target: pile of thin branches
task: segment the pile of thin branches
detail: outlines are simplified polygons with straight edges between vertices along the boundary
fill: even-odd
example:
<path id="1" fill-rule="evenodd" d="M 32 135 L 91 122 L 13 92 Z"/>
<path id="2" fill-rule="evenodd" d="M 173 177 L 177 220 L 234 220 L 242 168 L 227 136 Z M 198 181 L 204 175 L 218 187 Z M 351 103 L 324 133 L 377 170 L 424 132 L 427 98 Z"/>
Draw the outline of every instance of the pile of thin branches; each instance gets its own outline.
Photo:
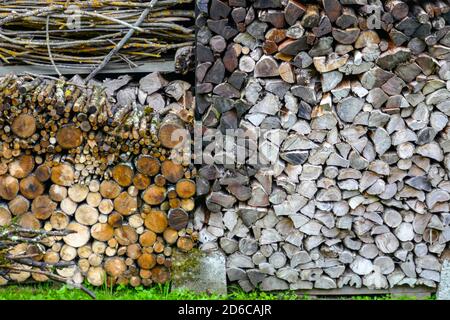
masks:
<path id="1" fill-rule="evenodd" d="M 194 40 L 194 22 L 195 14 L 190 4 L 194 0 L 154 0 L 146 2 L 101 0 L 87 1 L 10 0 L 0 2 L 0 65 L 28 64 L 33 65 L 55 65 L 59 67 L 95 68 L 106 61 L 135 67 L 148 60 L 171 57 L 178 48 L 192 45 Z M 113 50 L 118 51 L 108 58 Z"/>
<path id="2" fill-rule="evenodd" d="M 46 252 L 46 247 L 50 245 L 55 237 L 63 237 L 75 232 L 70 230 L 57 230 L 53 231 L 39 230 L 24 228 L 14 224 L 11 224 L 0 228 L 0 284 L 2 279 L 10 281 L 16 281 L 20 282 L 26 279 L 31 275 L 38 278 L 40 281 L 49 280 L 66 284 L 70 287 L 76 288 L 81 290 L 93 298 L 95 298 L 95 294 L 81 284 L 77 283 L 70 279 L 60 275 L 55 272 L 57 269 L 69 267 L 75 265 L 75 261 L 59 261 L 53 264 L 45 262 L 43 258 Z"/>

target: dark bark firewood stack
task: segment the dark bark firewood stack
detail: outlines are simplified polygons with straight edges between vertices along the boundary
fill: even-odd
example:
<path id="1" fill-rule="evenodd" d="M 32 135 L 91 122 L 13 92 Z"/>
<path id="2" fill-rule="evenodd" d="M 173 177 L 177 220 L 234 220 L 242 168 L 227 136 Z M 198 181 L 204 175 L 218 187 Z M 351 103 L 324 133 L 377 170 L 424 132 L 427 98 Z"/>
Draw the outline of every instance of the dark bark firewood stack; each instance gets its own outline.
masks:
<path id="1" fill-rule="evenodd" d="M 14 223 L 23 228 L 51 231 L 65 230 L 76 231 L 65 236 L 48 237 L 44 253 L 32 258 L 50 265 L 63 261 L 75 263 L 56 271 L 59 275 L 80 283 L 85 279 L 93 285 L 114 284 L 147 285 L 166 282 L 170 277 L 171 254 L 174 249 L 188 251 L 192 249 L 196 236 L 189 217 L 194 208 L 195 180 L 196 169 L 190 163 L 190 153 L 183 153 L 183 147 L 189 149 L 190 145 L 180 145 L 180 134 L 189 135 L 193 114 L 193 99 L 190 84 L 182 80 L 167 81 L 161 74 L 155 72 L 142 78 L 136 83 L 128 76 L 85 84 L 78 76 L 68 81 L 41 77 L 9 75 L 0 79 L 0 108 L 2 115 L 0 122 L 0 228 Z M 46 281 L 43 276 L 22 272 L 14 280 L 21 282 L 33 277 L 34 281 Z"/>
<path id="2" fill-rule="evenodd" d="M 197 3 L 200 15 L 197 19 L 196 118 L 203 122 L 202 134 L 212 142 L 205 144 L 203 157 L 216 163 L 200 167 L 197 182 L 197 194 L 205 196 L 206 206 L 197 208 L 194 222 L 204 249 L 219 248 L 227 254 L 227 272 L 229 281 L 236 281 L 247 291 L 259 286 L 264 290 L 358 287 L 386 288 L 402 285 L 435 287 L 439 281 L 442 255 L 447 254 L 450 237 L 450 146 L 449 141 L 450 91 L 450 4 L 447 0 L 429 1 L 391 0 L 387 1 L 343 0 L 302 1 L 296 0 L 210 0 Z M 235 141 L 212 154 L 212 145 L 220 145 L 217 133 L 225 133 L 229 129 L 239 129 L 246 134 L 248 143 L 258 145 L 245 157 L 246 163 L 234 164 L 245 148 Z M 271 165 L 252 164 L 248 161 L 256 155 Z"/>

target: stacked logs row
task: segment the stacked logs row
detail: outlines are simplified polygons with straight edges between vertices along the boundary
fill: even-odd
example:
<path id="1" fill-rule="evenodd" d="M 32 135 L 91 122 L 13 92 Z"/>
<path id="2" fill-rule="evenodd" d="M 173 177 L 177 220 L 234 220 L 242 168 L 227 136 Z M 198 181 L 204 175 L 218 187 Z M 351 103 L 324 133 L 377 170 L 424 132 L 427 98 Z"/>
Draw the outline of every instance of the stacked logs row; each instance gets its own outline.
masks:
<path id="1" fill-rule="evenodd" d="M 119 161 L 128 161 L 133 157 L 141 154 L 150 155 L 163 159 L 173 156 L 165 148 L 173 148 L 174 144 L 167 132 L 171 132 L 175 128 L 183 129 L 190 123 L 193 116 L 193 101 L 190 83 L 181 80 L 167 81 L 158 73 L 154 72 L 140 79 L 138 83 L 128 76 L 122 76 L 117 79 L 107 79 L 102 83 L 93 80 L 85 84 L 82 78 L 76 76 L 69 80 L 63 79 L 48 79 L 40 77 L 8 75 L 0 78 L 0 110 L 2 114 L 0 121 L 1 148 L 0 155 L 4 161 L 9 161 L 24 152 L 35 154 L 38 163 L 49 161 L 69 161 L 75 164 L 76 182 L 102 177 L 109 165 Z M 177 159 L 188 166 L 190 160 L 186 157 Z"/>
<path id="2" fill-rule="evenodd" d="M 17 245 L 10 254 L 27 256 L 32 252 L 36 267 L 46 269 L 52 266 L 66 266 L 55 270 L 59 275 L 70 278 L 78 284 L 86 280 L 93 285 L 114 284 L 147 285 L 166 282 L 170 279 L 171 258 L 173 250 L 190 251 L 197 237 L 189 217 L 194 205 L 195 183 L 193 179 L 196 173 L 187 160 L 172 153 L 174 144 L 170 134 L 173 130 L 183 128 L 188 134 L 189 128 L 187 121 L 192 95 L 184 81 L 176 80 L 170 83 L 156 72 L 141 79 L 139 84 L 133 85 L 128 77 L 105 81 L 99 88 L 86 86 L 86 92 L 80 83 L 80 95 L 86 95 L 82 109 L 61 113 L 56 110 L 58 90 L 55 86 L 43 104 L 31 97 L 42 92 L 36 89 L 17 95 L 15 90 L 23 92 L 23 87 L 33 87 L 32 82 L 46 82 L 46 88 L 51 85 L 46 79 L 9 77 L 8 83 L 1 92 L 2 98 L 2 148 L 0 170 L 0 227 L 15 224 L 22 228 L 49 231 L 68 230 L 74 232 L 64 236 L 47 237 L 42 245 L 26 244 Z M 79 121 L 79 116 L 89 106 L 96 106 L 97 111 L 110 107 L 115 119 L 107 118 L 104 122 L 85 120 L 89 125 L 89 131 Z M 22 271 L 12 275 L 11 280 L 22 282 L 32 278 L 36 281 L 48 280 L 45 275 Z M 64 83 L 64 94 L 70 90 L 73 79 Z M 64 106 L 71 105 L 78 99 L 65 99 Z M 96 113 L 87 111 L 88 118 Z M 0 277 L 3 283 L 7 279 Z M 100 162 L 104 167 L 98 168 Z"/>
<path id="3" fill-rule="evenodd" d="M 329 0 L 317 1 L 279 0 L 211 0 L 198 3 L 200 15 L 197 19 L 196 117 L 202 120 L 204 135 L 211 138 L 230 129 L 241 129 L 252 142 L 262 137 L 253 152 L 270 164 L 220 165 L 224 158 L 237 159 L 232 150 L 243 150 L 242 145 L 234 145 L 212 156 L 217 162 L 198 169 L 197 193 L 205 196 L 206 206 L 196 209 L 194 222 L 204 249 L 219 248 L 227 254 L 227 279 L 238 282 L 246 291 L 257 287 L 266 290 L 357 287 L 384 288 L 402 285 L 435 287 L 440 279 L 441 260 L 449 256 L 450 226 L 450 150 L 449 146 L 450 86 L 450 5 L 448 1 L 403 1 Z"/>

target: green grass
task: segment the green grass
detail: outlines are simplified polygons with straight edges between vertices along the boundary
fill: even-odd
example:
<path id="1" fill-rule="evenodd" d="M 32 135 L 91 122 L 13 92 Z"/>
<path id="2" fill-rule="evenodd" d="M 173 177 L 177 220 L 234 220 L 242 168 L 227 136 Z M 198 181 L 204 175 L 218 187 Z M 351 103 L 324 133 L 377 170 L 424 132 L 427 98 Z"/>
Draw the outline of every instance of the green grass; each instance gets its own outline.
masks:
<path id="1" fill-rule="evenodd" d="M 203 293 L 196 293 L 184 290 L 170 290 L 170 285 L 161 285 L 148 288 L 138 287 L 136 288 L 120 286 L 113 289 L 105 287 L 95 288 L 88 286 L 87 287 L 94 292 L 98 300 L 307 300 L 311 299 L 307 295 L 299 296 L 293 291 L 287 291 L 279 293 L 270 293 L 258 291 L 247 293 L 235 286 L 230 286 L 228 295 L 219 295 Z M 21 286 L 13 285 L 4 287 L 0 287 L 0 300 L 90 300 L 91 298 L 81 291 L 76 289 L 71 289 L 65 286 L 49 283 L 35 285 L 25 285 Z M 419 298 L 412 296 L 402 296 L 381 295 L 377 296 L 360 296 L 342 297 L 339 299 L 354 300 L 417 300 L 421 299 L 432 300 L 436 299 L 434 295 L 427 298 Z"/>
<path id="2" fill-rule="evenodd" d="M 294 292 L 272 293 L 273 294 L 258 291 L 246 293 L 241 290 L 234 287 L 230 288 L 228 295 L 221 295 L 202 293 L 196 293 L 185 290 L 170 290 L 170 285 L 161 285 L 148 288 L 138 287 L 136 288 L 119 286 L 114 289 L 104 287 L 100 288 L 93 288 L 88 286 L 95 294 L 98 300 L 245 300 L 294 300 L 299 298 Z M 40 284 L 38 285 L 27 285 L 21 286 L 13 285 L 4 287 L 0 287 L 0 300 L 88 300 L 91 298 L 81 291 L 76 289 L 71 289 L 66 286 L 61 286 L 50 284 Z"/>

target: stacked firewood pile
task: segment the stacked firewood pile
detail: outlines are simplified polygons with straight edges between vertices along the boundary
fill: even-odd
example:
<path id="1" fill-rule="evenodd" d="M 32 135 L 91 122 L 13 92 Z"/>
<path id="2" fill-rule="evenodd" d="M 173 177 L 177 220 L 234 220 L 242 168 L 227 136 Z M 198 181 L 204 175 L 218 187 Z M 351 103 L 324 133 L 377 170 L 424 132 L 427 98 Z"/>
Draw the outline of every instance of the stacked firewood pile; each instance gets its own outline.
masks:
<path id="1" fill-rule="evenodd" d="M 196 116 L 203 121 L 204 136 L 213 137 L 218 132 L 240 128 L 252 142 L 262 137 L 256 149 L 258 156 L 269 161 L 271 166 L 213 164 L 200 168 L 196 191 L 206 197 L 206 206 L 196 210 L 194 227 L 199 230 L 203 248 L 219 248 L 227 254 L 227 273 L 230 281 L 236 281 L 247 291 L 259 286 L 264 290 L 358 287 L 385 288 L 402 285 L 435 287 L 440 278 L 441 257 L 449 254 L 450 228 L 450 150 L 449 146 L 450 86 L 450 3 L 446 1 L 400 1 L 334 0 L 312 1 L 284 0 L 211 0 L 198 3 L 202 17 L 197 20 L 197 101 Z M 235 145 L 214 156 L 222 160 L 242 151 L 242 145 Z"/>
<path id="2" fill-rule="evenodd" d="M 46 1 L 41 0 L 19 1 L 3 1 L 0 5 L 0 54 L 1 64 L 8 65 L 13 64 L 50 65 L 54 64 L 58 67 L 92 68 L 101 63 L 107 54 L 117 46 L 130 29 L 134 33 L 126 42 L 117 55 L 112 58 L 111 62 L 132 67 L 142 62 L 162 58 L 172 58 L 178 48 L 192 45 L 194 40 L 192 0 L 167 0 L 143 2 L 139 1 L 113 1 L 109 0 L 91 1 Z"/>
<path id="3" fill-rule="evenodd" d="M 189 222 L 189 214 L 194 208 L 195 183 L 193 179 L 196 173 L 188 158 L 178 146 L 180 134 L 174 136 L 178 139 L 174 142 L 172 133 L 178 130 L 188 136 L 193 112 L 193 99 L 189 84 L 181 80 L 167 81 L 161 74 L 154 72 L 135 82 L 128 76 L 106 80 L 102 83 L 91 81 L 86 83 L 77 76 L 69 80 L 43 77 L 9 75 L 0 79 L 0 108 L 2 115 L 0 122 L 0 201 L 0 227 L 16 225 L 20 228 L 53 232 L 68 230 L 69 234 L 49 236 L 40 254 L 32 257 L 37 265 L 56 265 L 67 262 L 73 263 L 57 270 L 58 274 L 77 283 L 87 279 L 89 283 L 98 286 L 106 283 L 129 283 L 134 286 L 166 282 L 170 277 L 171 258 L 173 247 L 188 252 L 193 246 L 196 236 Z M 42 275 L 23 271 L 11 278 L 17 281 L 24 281 L 31 277 L 38 282 L 46 280 Z M 25 245 L 11 249 L 20 252 L 29 250 Z"/>

